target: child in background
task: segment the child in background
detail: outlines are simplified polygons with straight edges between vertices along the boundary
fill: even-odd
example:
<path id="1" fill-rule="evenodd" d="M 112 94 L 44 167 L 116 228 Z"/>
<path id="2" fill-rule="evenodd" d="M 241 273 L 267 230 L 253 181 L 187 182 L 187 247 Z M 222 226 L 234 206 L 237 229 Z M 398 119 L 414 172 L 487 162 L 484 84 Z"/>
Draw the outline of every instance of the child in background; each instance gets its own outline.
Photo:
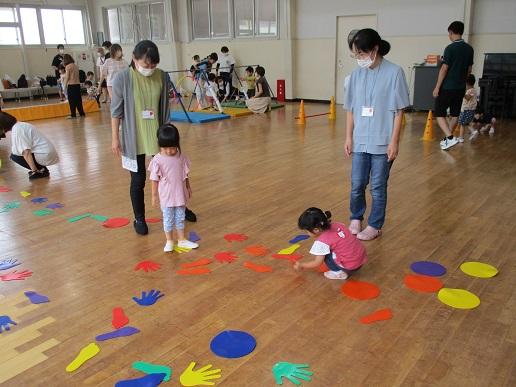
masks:
<path id="1" fill-rule="evenodd" d="M 190 170 L 190 160 L 181 152 L 179 132 L 175 126 L 171 124 L 165 124 L 158 129 L 157 134 L 160 153 L 154 156 L 151 161 L 149 166 L 150 176 L 152 183 L 152 206 L 157 207 L 159 200 L 163 215 L 163 222 L 166 239 L 166 243 L 164 248 L 164 252 L 172 252 L 174 248 L 174 229 L 178 241 L 177 246 L 181 248 L 185 248 L 194 249 L 198 247 L 196 243 L 189 241 L 185 238 L 185 210 L 187 201 L 192 195 L 188 174 Z"/>
<path id="2" fill-rule="evenodd" d="M 216 76 L 214 73 L 210 73 L 209 75 L 208 73 L 208 81 L 205 85 L 206 91 L 206 98 L 208 105 L 209 108 L 214 108 L 215 98 L 217 95 L 217 89 Z"/>
<path id="3" fill-rule="evenodd" d="M 255 95 L 255 89 L 256 77 L 254 74 L 254 70 L 252 66 L 248 66 L 245 71 L 245 76 L 244 80 L 247 84 L 247 94 L 248 98 L 254 97 Z"/>
<path id="4" fill-rule="evenodd" d="M 229 99 L 230 95 L 230 84 L 225 82 L 225 80 L 221 77 L 217 77 L 217 94 L 218 98 L 221 102 L 225 102 Z"/>
<path id="5" fill-rule="evenodd" d="M 66 89 L 67 91 L 66 78 L 66 71 L 64 66 L 60 65 L 58 69 L 60 75 L 60 79 L 58 80 L 59 88 L 60 101 L 65 101 L 67 98 L 67 94 Z"/>
<path id="6" fill-rule="evenodd" d="M 474 75 L 470 74 L 467 78 L 466 83 L 466 91 L 464 96 L 458 121 L 459 123 L 459 134 L 458 141 L 462 144 L 464 141 L 464 127 L 469 125 L 473 120 L 475 112 L 477 105 L 477 93 L 474 86 L 476 80 Z"/>
<path id="7" fill-rule="evenodd" d="M 87 91 L 88 99 L 89 100 L 95 100 L 100 108 L 100 94 L 97 87 L 93 86 L 92 81 L 88 80 L 84 81 L 84 85 Z"/>
<path id="8" fill-rule="evenodd" d="M 95 82 L 95 76 L 93 72 L 92 71 L 88 71 L 87 74 L 86 80 L 90 81 L 93 85 Z"/>
<path id="9" fill-rule="evenodd" d="M 232 76 L 234 69 L 235 64 L 235 60 L 229 52 L 228 46 L 222 46 L 221 49 L 221 55 L 218 59 L 216 70 L 217 74 L 219 74 L 224 84 L 224 88 L 231 90 L 232 84 Z M 220 74 L 218 73 L 220 69 Z M 229 91 L 227 94 L 229 95 Z"/>
<path id="10" fill-rule="evenodd" d="M 310 253 L 315 256 L 312 261 L 304 263 L 296 262 L 294 266 L 295 270 L 318 268 L 324 262 L 329 270 L 323 274 L 327 279 L 334 279 L 345 280 L 352 274 L 360 269 L 367 261 L 367 256 L 365 248 L 362 244 L 350 231 L 343 223 L 331 222 L 331 214 L 329 211 L 323 212 L 321 209 L 312 207 L 304 211 L 297 222 L 300 229 L 308 231 L 317 240 L 313 243 Z"/>
<path id="11" fill-rule="evenodd" d="M 472 126 L 474 127 L 469 129 L 471 134 L 469 139 L 472 140 L 476 138 L 479 134 L 479 132 L 483 134 L 488 131 L 491 136 L 495 134 L 495 130 L 494 125 L 497 119 L 490 114 L 485 114 L 478 105 L 474 115 Z"/>

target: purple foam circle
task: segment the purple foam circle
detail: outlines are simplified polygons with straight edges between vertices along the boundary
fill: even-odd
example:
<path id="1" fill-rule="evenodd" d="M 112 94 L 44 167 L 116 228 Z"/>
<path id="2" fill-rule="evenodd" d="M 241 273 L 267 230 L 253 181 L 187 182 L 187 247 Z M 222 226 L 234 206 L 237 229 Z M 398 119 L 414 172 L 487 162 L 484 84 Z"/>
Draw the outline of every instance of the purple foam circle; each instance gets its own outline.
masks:
<path id="1" fill-rule="evenodd" d="M 411 264 L 411 270 L 418 274 L 437 277 L 444 275 L 446 272 L 446 268 L 440 264 L 432 261 L 418 261 Z"/>

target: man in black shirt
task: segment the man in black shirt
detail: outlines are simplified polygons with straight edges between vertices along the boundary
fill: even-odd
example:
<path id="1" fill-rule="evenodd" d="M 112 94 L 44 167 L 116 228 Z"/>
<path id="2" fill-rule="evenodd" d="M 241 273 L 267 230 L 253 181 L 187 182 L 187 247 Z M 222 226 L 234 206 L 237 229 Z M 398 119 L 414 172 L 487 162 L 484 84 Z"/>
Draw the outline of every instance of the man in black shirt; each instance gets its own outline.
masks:
<path id="1" fill-rule="evenodd" d="M 63 61 L 64 49 L 64 45 L 60 43 L 57 47 L 58 51 L 58 54 L 53 58 L 52 65 L 55 71 L 55 75 L 58 80 L 60 78 L 59 67 Z"/>
<path id="2" fill-rule="evenodd" d="M 472 69 L 474 49 L 461 38 L 464 31 L 464 24 L 459 21 L 453 21 L 448 28 L 449 38 L 452 42 L 444 51 L 443 59 L 436 84 L 433 94 L 435 101 L 435 114 L 437 122 L 446 136 L 440 143 L 441 149 L 445 150 L 457 144 L 459 140 L 452 135 L 454 126 L 457 124 L 466 87 L 466 80 Z M 449 124 L 446 119 L 448 107 L 450 111 L 451 118 Z"/>

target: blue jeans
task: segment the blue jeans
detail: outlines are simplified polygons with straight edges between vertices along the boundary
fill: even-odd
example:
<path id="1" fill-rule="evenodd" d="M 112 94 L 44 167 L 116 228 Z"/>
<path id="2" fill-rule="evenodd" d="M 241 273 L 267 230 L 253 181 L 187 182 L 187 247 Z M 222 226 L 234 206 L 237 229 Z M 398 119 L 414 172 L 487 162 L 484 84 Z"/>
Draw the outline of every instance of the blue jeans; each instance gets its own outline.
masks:
<path id="1" fill-rule="evenodd" d="M 325 256 L 324 262 L 328 268 L 330 270 L 335 272 L 339 271 L 343 271 L 347 273 L 349 276 L 354 273 L 358 271 L 362 266 L 352 270 L 343 268 L 334 261 L 332 252 L 331 252 Z"/>
<path id="2" fill-rule="evenodd" d="M 387 182 L 389 177 L 389 173 L 393 162 L 389 162 L 386 154 L 372 154 L 360 152 L 353 152 L 352 157 L 351 190 L 350 201 L 351 220 L 363 220 L 366 207 L 365 190 L 370 181 L 370 190 L 372 198 L 372 206 L 368 220 L 368 224 L 376 229 L 381 229 L 384 223 L 387 200 Z"/>

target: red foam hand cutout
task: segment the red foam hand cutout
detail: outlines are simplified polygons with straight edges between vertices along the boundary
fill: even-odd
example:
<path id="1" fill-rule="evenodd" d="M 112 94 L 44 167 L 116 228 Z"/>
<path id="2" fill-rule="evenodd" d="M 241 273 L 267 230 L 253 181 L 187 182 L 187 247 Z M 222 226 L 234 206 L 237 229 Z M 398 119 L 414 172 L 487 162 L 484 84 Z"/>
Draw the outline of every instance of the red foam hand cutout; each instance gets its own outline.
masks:
<path id="1" fill-rule="evenodd" d="M 146 221 L 148 223 L 158 223 L 162 221 L 162 219 L 160 218 L 147 218 Z"/>
<path id="2" fill-rule="evenodd" d="M 342 293 L 350 298 L 358 300 L 365 300 L 375 298 L 380 294 L 380 289 L 374 284 L 363 281 L 347 280 L 344 284 L 341 289 Z"/>
<path id="3" fill-rule="evenodd" d="M 234 234 L 226 234 L 224 237 L 225 240 L 231 243 L 234 241 L 241 242 L 246 240 L 249 238 L 244 234 L 240 234 L 236 233 Z"/>
<path id="4" fill-rule="evenodd" d="M 0 192 L 9 192 L 12 190 L 8 187 L 4 186 L 0 186 Z"/>
<path id="5" fill-rule="evenodd" d="M 236 253 L 232 252 L 220 252 L 215 254 L 214 258 L 221 263 L 226 263 L 224 262 L 230 263 L 234 262 L 238 257 L 234 255 Z"/>
<path id="6" fill-rule="evenodd" d="M 195 267 L 197 268 L 184 269 L 178 270 L 176 273 L 180 275 L 201 275 L 211 273 L 211 271 L 209 268 L 205 267 Z"/>
<path id="7" fill-rule="evenodd" d="M 373 323 L 379 321 L 388 320 L 392 318 L 393 316 L 392 310 L 389 308 L 384 309 L 378 310 L 373 313 L 368 315 L 361 318 L 360 317 L 360 322 L 363 324 L 368 324 Z"/>
<path id="8" fill-rule="evenodd" d="M 276 259 L 279 259 L 288 260 L 293 263 L 294 263 L 302 258 L 304 256 L 297 254 L 272 254 L 272 257 Z"/>
<path id="9" fill-rule="evenodd" d="M 0 280 L 4 281 L 23 280 L 33 275 L 32 271 L 26 270 L 19 272 L 16 270 L 6 274 L 0 275 Z"/>
<path id="10" fill-rule="evenodd" d="M 263 256 L 267 255 L 270 251 L 270 250 L 263 246 L 257 245 L 253 245 L 245 248 L 245 251 L 249 254 L 253 256 Z"/>
<path id="11" fill-rule="evenodd" d="M 318 272 L 323 273 L 327 271 L 329 271 L 329 269 L 325 263 L 323 262 L 324 263 L 320 263 L 322 264 L 318 266 L 315 270 Z"/>
<path id="12" fill-rule="evenodd" d="M 125 218 L 111 218 L 107 220 L 101 225 L 106 228 L 117 228 L 125 226 L 128 224 L 129 224 L 129 219 Z"/>
<path id="13" fill-rule="evenodd" d="M 129 323 L 129 319 L 128 318 L 121 307 L 114 307 L 112 311 L 112 326 L 116 329 L 117 329 L 121 328 Z"/>
<path id="14" fill-rule="evenodd" d="M 271 266 L 263 265 L 258 265 L 251 262 L 246 262 L 244 263 L 244 267 L 245 267 L 256 272 L 263 273 L 268 272 L 272 272 L 273 268 Z"/>
<path id="15" fill-rule="evenodd" d="M 134 271 L 144 270 L 146 272 L 152 271 L 156 271 L 161 268 L 161 264 L 158 263 L 150 260 L 140 261 L 134 268 Z"/>
<path id="16" fill-rule="evenodd" d="M 409 274 L 405 276 L 404 281 L 405 285 L 409 288 L 416 291 L 423 292 L 433 293 L 438 291 L 444 286 L 441 280 L 437 278 L 428 276 L 413 274 Z"/>
<path id="17" fill-rule="evenodd" d="M 205 258 L 201 258 L 193 262 L 181 264 L 181 269 L 188 269 L 201 266 L 204 266 L 212 263 L 214 261 L 211 259 Z"/>

